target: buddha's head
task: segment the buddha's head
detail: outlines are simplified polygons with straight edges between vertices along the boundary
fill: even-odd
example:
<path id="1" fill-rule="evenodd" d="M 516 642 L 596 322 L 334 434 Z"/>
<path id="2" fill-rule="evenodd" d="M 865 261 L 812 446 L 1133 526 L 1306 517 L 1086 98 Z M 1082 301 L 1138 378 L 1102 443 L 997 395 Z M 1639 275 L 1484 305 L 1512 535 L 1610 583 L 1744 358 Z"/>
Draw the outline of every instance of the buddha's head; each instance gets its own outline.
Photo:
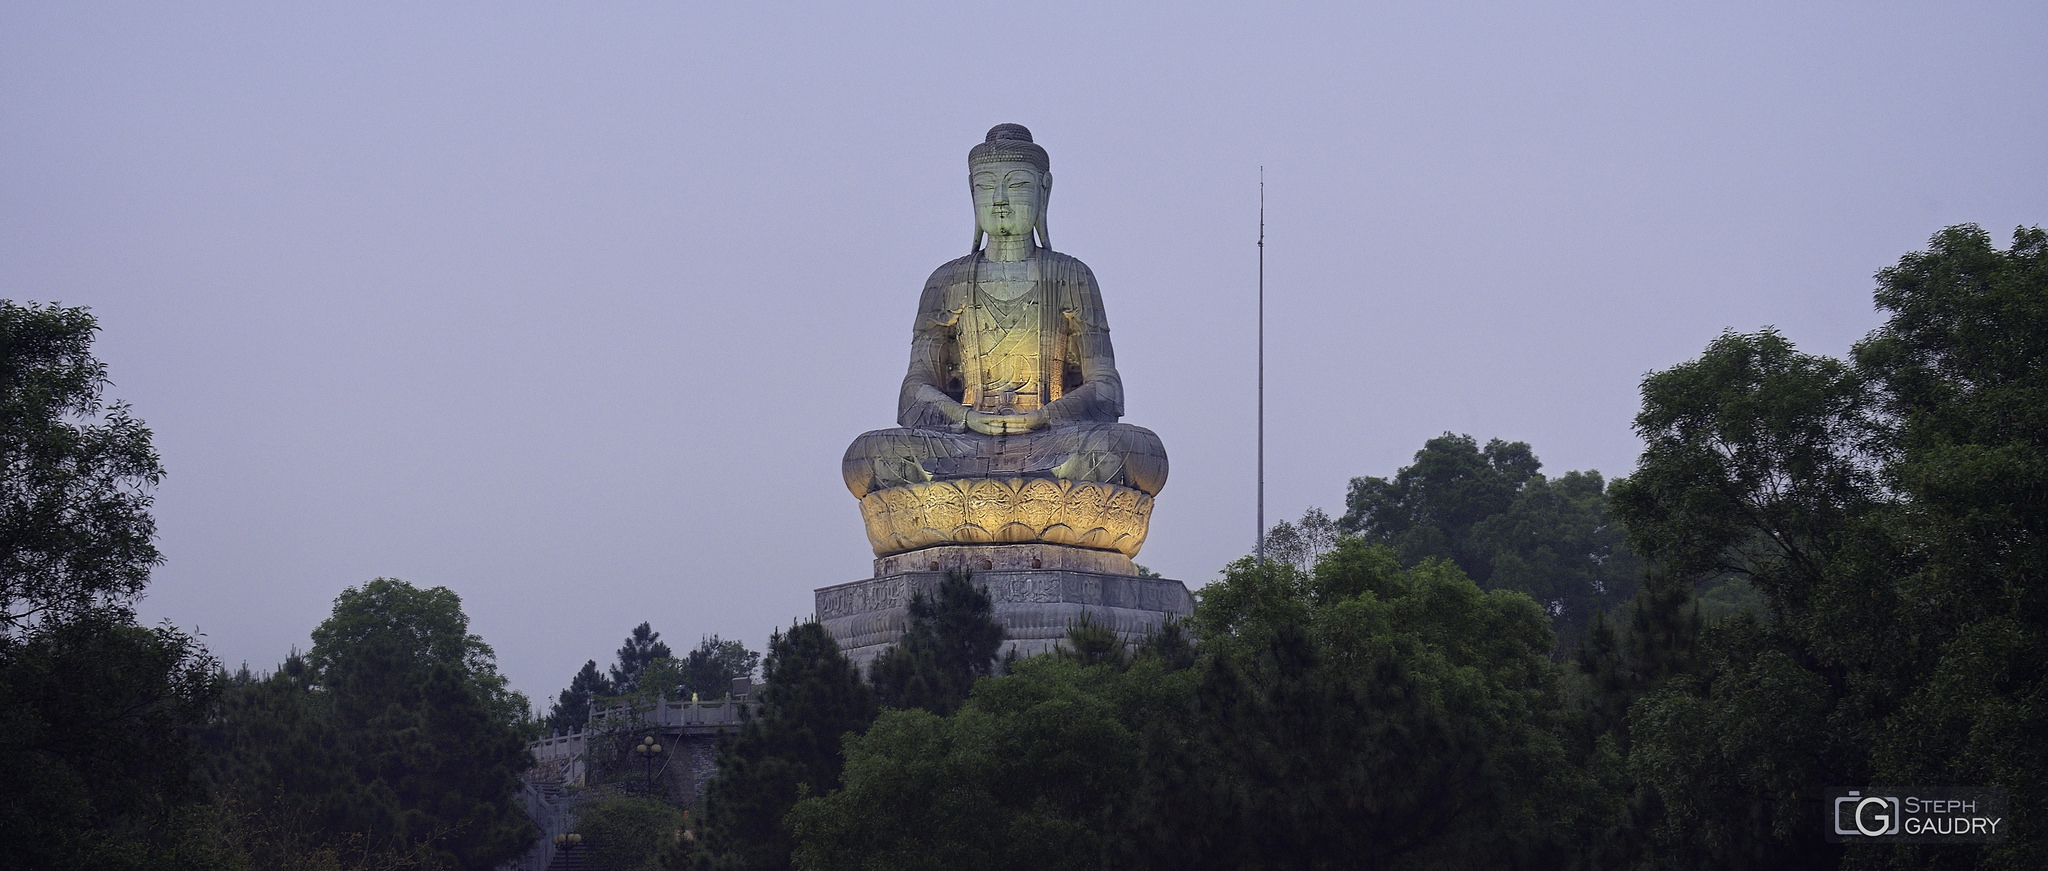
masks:
<path id="1" fill-rule="evenodd" d="M 1045 222 L 1045 212 L 1052 180 L 1047 152 L 1034 142 L 1028 129 L 1018 124 L 999 124 L 989 131 L 984 142 L 971 148 L 969 156 L 970 182 L 977 224 L 972 250 L 979 250 L 983 233 L 993 239 L 1028 239 L 1035 229 L 1040 246 L 1050 248 Z"/>

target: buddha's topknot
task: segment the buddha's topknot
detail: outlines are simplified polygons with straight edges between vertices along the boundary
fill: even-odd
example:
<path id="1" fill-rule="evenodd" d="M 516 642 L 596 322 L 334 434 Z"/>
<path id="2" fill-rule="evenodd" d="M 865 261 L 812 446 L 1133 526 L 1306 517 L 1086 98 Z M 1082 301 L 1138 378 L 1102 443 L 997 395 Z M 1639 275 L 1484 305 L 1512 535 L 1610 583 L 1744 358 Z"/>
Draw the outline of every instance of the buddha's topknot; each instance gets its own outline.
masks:
<path id="1" fill-rule="evenodd" d="M 1049 156 L 1043 148 L 1035 143 L 1029 130 L 1021 124 L 1005 123 L 992 127 L 988 132 L 984 142 L 975 146 L 970 150 L 969 159 L 970 166 L 980 163 L 1007 160 L 1014 160 L 1030 163 L 1042 172 L 1049 172 Z"/>

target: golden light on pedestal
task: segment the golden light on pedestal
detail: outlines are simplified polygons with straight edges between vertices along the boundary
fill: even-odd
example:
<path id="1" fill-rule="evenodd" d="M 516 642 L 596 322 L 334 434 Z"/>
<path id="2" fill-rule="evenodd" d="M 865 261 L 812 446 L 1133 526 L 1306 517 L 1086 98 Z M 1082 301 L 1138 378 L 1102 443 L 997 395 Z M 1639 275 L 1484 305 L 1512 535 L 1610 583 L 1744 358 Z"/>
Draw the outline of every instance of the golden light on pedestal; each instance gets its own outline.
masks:
<path id="1" fill-rule="evenodd" d="M 1039 542 L 1120 552 L 1135 557 L 1146 538 L 1153 497 L 1134 489 L 1106 483 L 1038 478 L 973 478 L 942 480 L 883 489 L 869 493 L 859 502 L 869 538 L 877 557 L 943 544 L 1002 544 Z"/>

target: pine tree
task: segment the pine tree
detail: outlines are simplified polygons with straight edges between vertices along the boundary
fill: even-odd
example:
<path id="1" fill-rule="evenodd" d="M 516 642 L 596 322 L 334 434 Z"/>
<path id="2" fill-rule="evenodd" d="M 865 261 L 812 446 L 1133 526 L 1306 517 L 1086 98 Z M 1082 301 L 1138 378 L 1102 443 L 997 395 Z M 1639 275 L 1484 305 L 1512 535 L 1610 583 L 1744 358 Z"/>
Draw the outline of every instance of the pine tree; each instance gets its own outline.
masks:
<path id="1" fill-rule="evenodd" d="M 610 681 L 615 692 L 628 693 L 637 688 L 637 680 L 641 671 L 654 660 L 672 658 L 672 652 L 668 646 L 659 640 L 660 634 L 652 630 L 650 623 L 644 622 L 633 628 L 617 653 L 618 662 L 610 668 Z"/>
<path id="2" fill-rule="evenodd" d="M 689 856 L 690 868 L 777 871 L 789 868 L 794 843 L 782 821 L 798 800 L 808 795 L 822 795 L 838 788 L 843 765 L 842 736 L 867 729 L 877 712 L 874 694 L 820 624 L 811 621 L 771 635 L 764 671 L 766 680 L 755 715 L 719 753 L 719 775 L 710 783 L 706 798 L 706 816 L 699 848 Z"/>
<path id="3" fill-rule="evenodd" d="M 588 660 L 572 679 L 569 687 L 562 691 L 547 717 L 548 728 L 563 733 L 578 731 L 587 726 L 590 704 L 598 697 L 616 694 L 613 685 L 598 669 L 594 660 Z"/>
<path id="4" fill-rule="evenodd" d="M 953 712 L 966 700 L 977 679 L 994 673 L 1005 630 L 993 618 L 992 599 L 964 574 L 954 573 L 941 580 L 936 597 L 927 598 L 921 593 L 914 595 L 909 607 L 910 624 L 903 639 L 872 664 L 869 677 L 883 706 L 894 708 L 920 708 L 942 715 Z"/>

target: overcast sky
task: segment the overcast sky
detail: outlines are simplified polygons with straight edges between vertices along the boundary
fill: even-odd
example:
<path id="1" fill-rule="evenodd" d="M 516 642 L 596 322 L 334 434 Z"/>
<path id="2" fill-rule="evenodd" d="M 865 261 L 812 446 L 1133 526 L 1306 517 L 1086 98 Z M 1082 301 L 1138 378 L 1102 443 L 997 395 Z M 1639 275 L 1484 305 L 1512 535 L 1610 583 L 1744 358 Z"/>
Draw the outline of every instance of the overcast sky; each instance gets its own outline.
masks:
<path id="1" fill-rule="evenodd" d="M 2015 225 L 2048 223 L 2048 8 L 2036 3 L 1293 4 L 1284 9 L 1192 4 L 382 3 L 8 3 L 0 7 L 0 297 L 91 306 L 118 396 L 150 424 L 169 475 L 156 495 L 162 552 L 143 616 L 197 628 L 226 663 L 270 667 L 307 638 L 343 588 L 382 575 L 454 589 L 514 683 L 543 705 L 586 659 L 608 660 L 630 626 L 647 619 L 680 651 L 711 632 L 761 646 L 770 630 L 811 613 L 813 588 L 869 577 L 872 557 L 837 462 L 857 433 L 892 424 L 918 289 L 935 265 L 966 252 L 971 224 L 964 155 L 993 123 L 1025 123 L 1052 155 L 1054 246 L 1091 264 L 1106 298 L 1131 421 L 1159 432 L 1173 461 L 1140 562 L 1199 587 L 1253 544 L 1255 273 L 1259 166 L 1267 177 L 1269 520 L 1340 508 L 1351 476 L 1390 474 L 1443 431 L 1531 442 L 1548 471 L 1628 472 L 1640 447 L 1630 428 L 1642 375 L 1690 359 L 1718 332 L 1776 326 L 1805 350 L 1838 355 L 1876 324 L 1871 276 L 1947 224 L 1978 222 L 2005 245 Z"/>

